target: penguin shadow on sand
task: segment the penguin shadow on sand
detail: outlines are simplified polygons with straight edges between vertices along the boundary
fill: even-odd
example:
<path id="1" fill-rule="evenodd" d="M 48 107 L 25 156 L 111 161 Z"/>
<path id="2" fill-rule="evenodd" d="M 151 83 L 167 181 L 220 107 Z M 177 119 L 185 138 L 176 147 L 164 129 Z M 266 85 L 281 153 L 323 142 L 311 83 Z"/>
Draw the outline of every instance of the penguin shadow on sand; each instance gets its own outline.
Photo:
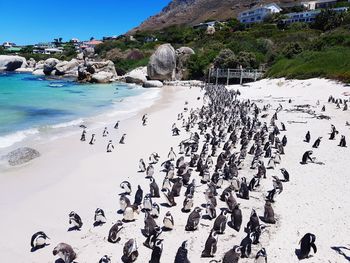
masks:
<path id="1" fill-rule="evenodd" d="M 51 245 L 49 244 L 45 244 L 31 248 L 31 250 L 29 251 L 34 252 L 45 247 Z"/>
<path id="2" fill-rule="evenodd" d="M 105 224 L 105 222 L 97 221 L 93 223 L 93 226 L 96 227 L 101 226 Z"/>
<path id="3" fill-rule="evenodd" d="M 350 245 L 349 247 L 339 246 L 333 246 L 330 248 L 337 252 L 338 254 L 343 256 L 345 260 L 348 260 L 346 261 L 350 262 Z M 343 251 L 347 250 L 348 255 Z"/>
<path id="4" fill-rule="evenodd" d="M 77 231 L 81 231 L 81 229 L 77 226 L 73 226 L 71 227 L 67 230 L 68 232 Z"/>
<path id="5" fill-rule="evenodd" d="M 64 263 L 66 262 L 62 259 L 60 258 L 56 260 L 55 259 L 55 263 Z M 75 261 L 71 262 L 74 263 L 78 263 Z"/>

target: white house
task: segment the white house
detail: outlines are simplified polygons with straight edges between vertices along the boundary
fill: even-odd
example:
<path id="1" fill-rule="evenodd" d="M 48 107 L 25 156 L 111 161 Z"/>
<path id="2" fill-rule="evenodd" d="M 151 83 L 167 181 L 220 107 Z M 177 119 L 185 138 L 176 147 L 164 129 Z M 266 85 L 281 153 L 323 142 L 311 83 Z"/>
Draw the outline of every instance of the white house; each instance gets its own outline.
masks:
<path id="1" fill-rule="evenodd" d="M 302 3 L 300 4 L 309 10 L 313 10 L 325 8 L 329 8 L 334 6 L 337 2 L 342 2 L 339 0 L 314 0 L 310 1 L 300 2 Z"/>
<path id="2" fill-rule="evenodd" d="M 7 49 L 7 48 L 11 48 L 16 46 L 16 44 L 11 42 L 4 42 L 2 46 Z"/>
<path id="3" fill-rule="evenodd" d="M 239 21 L 244 24 L 257 23 L 263 22 L 264 19 L 268 16 L 272 14 L 281 12 L 282 10 L 278 5 L 274 3 L 271 3 L 266 5 L 253 8 L 240 13 L 238 17 Z"/>
<path id="4" fill-rule="evenodd" d="M 288 18 L 281 20 L 284 22 L 282 23 L 289 24 L 298 22 L 302 22 L 309 23 L 315 21 L 317 15 L 321 13 L 322 9 L 318 9 L 314 10 L 311 10 L 303 12 L 291 13 L 286 14 L 286 15 Z M 340 7 L 330 9 L 338 13 L 342 12 L 346 12 L 348 9 L 348 7 Z"/>

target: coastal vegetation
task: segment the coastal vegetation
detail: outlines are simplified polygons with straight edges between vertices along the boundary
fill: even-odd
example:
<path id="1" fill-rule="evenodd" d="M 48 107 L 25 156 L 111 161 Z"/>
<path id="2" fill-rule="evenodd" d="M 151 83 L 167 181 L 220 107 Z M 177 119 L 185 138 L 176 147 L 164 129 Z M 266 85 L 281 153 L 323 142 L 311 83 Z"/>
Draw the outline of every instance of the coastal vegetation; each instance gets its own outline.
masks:
<path id="1" fill-rule="evenodd" d="M 302 79 L 312 77 L 322 77 L 342 80 L 350 83 L 350 65 L 349 61 L 350 55 L 350 13 L 336 13 L 329 10 L 323 10 L 314 23 L 297 23 L 286 25 L 282 23 L 283 14 L 279 14 L 260 24 L 256 24 L 246 27 L 234 19 L 218 24 L 214 34 L 207 34 L 206 29 L 195 29 L 189 26 L 173 26 L 157 32 L 136 32 L 132 39 L 126 37 L 103 43 L 96 48 L 97 53 L 102 57 L 111 59 L 119 70 L 126 71 L 142 65 L 146 65 L 149 57 L 158 45 L 165 43 L 170 43 L 176 48 L 187 46 L 193 48 L 196 54 L 191 57 L 188 63 L 190 78 L 199 79 L 204 78 L 209 67 L 236 68 L 240 66 L 247 68 L 260 68 L 266 70 L 266 75 L 270 77 L 282 77 Z M 136 52 L 143 58 L 129 56 Z M 110 56 L 117 51 L 118 56 Z"/>

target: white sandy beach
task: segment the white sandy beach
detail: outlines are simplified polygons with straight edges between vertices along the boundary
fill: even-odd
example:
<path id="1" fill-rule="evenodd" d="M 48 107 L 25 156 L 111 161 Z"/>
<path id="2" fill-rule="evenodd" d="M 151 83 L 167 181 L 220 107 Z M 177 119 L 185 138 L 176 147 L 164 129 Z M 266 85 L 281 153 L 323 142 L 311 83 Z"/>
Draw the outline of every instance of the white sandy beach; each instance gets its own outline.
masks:
<path id="1" fill-rule="evenodd" d="M 129 200 L 133 202 L 138 183 L 146 194 L 149 190 L 149 180 L 145 179 L 145 173 L 137 173 L 139 158 L 147 159 L 152 152 L 158 152 L 161 157 L 155 168 L 155 179 L 160 188 L 164 177 L 160 165 L 166 158 L 171 146 L 178 153 L 178 142 L 191 137 L 182 127 L 180 136 L 172 136 L 171 127 L 175 121 L 180 128 L 182 122 L 177 120 L 177 114 L 183 111 L 184 107 L 193 108 L 201 107 L 204 93 L 198 87 L 166 87 L 161 90 L 161 98 L 152 106 L 142 111 L 136 116 L 121 122 L 118 130 L 113 129 L 114 123 L 108 123 L 109 137 L 102 137 L 103 129 L 87 130 L 87 142 L 80 142 L 80 134 L 71 135 L 44 143 L 36 142 L 25 145 L 37 149 L 42 156 L 23 166 L 9 169 L 0 174 L 0 207 L 1 215 L 0 234 L 0 246 L 1 262 L 34 262 L 39 263 L 54 262 L 57 258 L 52 255 L 53 248 L 60 242 L 69 243 L 78 254 L 76 262 L 83 263 L 98 262 L 103 255 L 110 255 L 113 263 L 121 262 L 123 244 L 132 237 L 137 239 L 140 254 L 137 263 L 150 261 L 152 251 L 141 244 L 146 240 L 142 233 L 144 214 L 140 213 L 137 221 L 125 224 L 119 244 L 112 244 L 107 241 L 108 231 L 117 220 L 121 220 L 123 215 L 117 213 L 119 206 L 120 183 L 125 180 L 131 183 L 133 191 Z M 271 103 L 267 123 L 280 103 L 284 110 L 279 113 L 278 126 L 282 120 L 286 125 L 287 131 L 282 133 L 289 139 L 281 163 L 275 170 L 267 170 L 267 175 L 258 191 L 252 192 L 250 200 L 239 200 L 243 214 L 242 228 L 247 224 L 252 207 L 256 209 L 259 216 L 263 215 L 266 191 L 272 188 L 271 175 L 281 176 L 279 168 L 287 168 L 291 177 L 290 182 L 284 184 L 284 190 L 273 205 L 278 224 L 269 226 L 261 237 L 261 243 L 253 247 L 252 258 L 261 247 L 266 247 L 269 263 L 280 263 L 299 262 L 294 250 L 299 248 L 298 242 L 304 234 L 310 232 L 316 235 L 317 254 L 302 262 L 348 262 L 350 257 L 350 201 L 348 195 L 350 191 L 350 173 L 347 168 L 350 161 L 349 148 L 337 147 L 342 134 L 350 142 L 350 127 L 345 125 L 346 120 L 350 122 L 350 111 L 344 111 L 327 102 L 329 95 L 339 98 L 350 99 L 344 92 L 350 92 L 350 88 L 336 82 L 320 79 L 302 80 L 263 80 L 243 86 L 231 86 L 239 89 L 244 99 L 257 100 L 259 105 Z M 202 219 L 198 231 L 188 233 L 184 228 L 189 214 L 181 212 L 184 188 L 182 188 L 181 196 L 176 198 L 177 206 L 170 208 L 161 206 L 160 216 L 156 221 L 161 227 L 165 213 L 170 210 L 175 220 L 175 229 L 170 232 L 163 232 L 164 246 L 161 262 L 173 262 L 178 248 L 185 239 L 189 241 L 189 258 L 192 262 L 210 262 L 211 259 L 199 258 L 214 221 Z M 245 234 L 242 229 L 239 233 L 227 226 L 225 234 L 219 236 L 218 250 L 214 259 L 221 260 L 224 253 L 241 242 Z M 327 106 L 324 114 L 330 116 L 331 120 L 318 120 L 305 113 L 284 111 L 300 104 L 310 104 L 315 113 L 321 113 L 321 106 Z M 43 231 L 51 238 L 50 245 L 35 252 L 30 252 L 30 238 L 36 231 Z M 313 142 L 319 136 L 323 137 L 320 147 L 314 150 L 314 157 L 326 165 L 309 164 L 300 166 L 302 154 L 311 148 Z M 81 217 L 84 224 L 81 231 L 68 232 L 68 213 L 75 210 Z M 107 223 L 98 227 L 92 227 L 95 208 L 101 208 L 106 212 Z M 239 177 L 245 176 L 249 180 L 257 172 L 249 168 L 250 156 L 246 161 L 246 167 L 239 171 Z M 195 207 L 205 203 L 204 193 L 206 186 L 200 186 L 195 197 Z M 328 140 L 331 124 L 335 125 L 339 133 L 334 141 Z M 112 153 L 106 153 L 107 140 L 113 140 L 115 148 Z M 96 145 L 90 146 L 88 142 L 92 133 L 97 133 Z M 141 118 L 146 112 L 149 117 L 148 126 L 142 126 Z M 347 247 L 343 251 L 347 256 L 339 255 L 332 247 Z M 303 140 L 308 129 L 311 134 L 311 143 L 307 144 Z M 123 132 L 127 134 L 124 145 L 117 144 Z M 154 199 L 159 205 L 165 201 L 163 195 L 158 199 Z M 218 201 L 217 214 L 220 207 L 227 207 L 224 202 Z M 254 258 L 240 260 L 240 262 L 254 262 Z M 198 173 L 194 172 L 193 177 L 198 178 Z M 320 106 L 315 104 L 320 99 Z M 291 121 L 308 123 L 291 123 Z"/>

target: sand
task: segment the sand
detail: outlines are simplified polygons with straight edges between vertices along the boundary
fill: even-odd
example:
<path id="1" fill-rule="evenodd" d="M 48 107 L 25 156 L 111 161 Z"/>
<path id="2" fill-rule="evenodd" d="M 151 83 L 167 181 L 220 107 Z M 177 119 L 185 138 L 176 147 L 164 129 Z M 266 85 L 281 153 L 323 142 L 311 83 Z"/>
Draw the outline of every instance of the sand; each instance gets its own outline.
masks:
<path id="1" fill-rule="evenodd" d="M 137 238 L 140 256 L 136 262 L 149 262 L 152 251 L 142 245 L 145 239 L 142 234 L 144 214 L 140 213 L 136 221 L 125 224 L 119 244 L 108 243 L 107 237 L 110 227 L 123 216 L 117 213 L 119 206 L 120 183 L 126 179 L 131 183 L 133 190 L 130 198 L 132 202 L 137 185 L 141 185 L 146 194 L 149 190 L 149 180 L 145 179 L 145 174 L 137 172 L 139 159 L 147 160 L 151 152 L 158 152 L 161 157 L 160 161 L 155 167 L 155 178 L 160 188 L 164 177 L 160 165 L 166 158 L 171 146 L 178 153 L 178 143 L 190 136 L 182 128 L 180 136 L 172 136 L 171 127 L 174 122 L 181 128 L 181 121 L 177 121 L 177 114 L 183 111 L 184 107 L 196 108 L 202 105 L 203 93 L 200 88 L 166 87 L 161 90 L 161 98 L 151 107 L 143 110 L 136 116 L 121 122 L 117 131 L 113 129 L 114 122 L 107 125 L 110 133 L 108 137 L 102 137 L 102 128 L 88 130 L 87 141 L 93 132 L 98 135 L 94 146 L 79 141 L 80 134 L 75 134 L 43 143 L 37 141 L 29 144 L 41 152 L 42 156 L 26 165 L 6 170 L 0 176 L 0 207 L 1 215 L 0 234 L 0 254 L 3 262 L 54 262 L 57 258 L 52 255 L 53 248 L 62 241 L 71 245 L 78 255 L 76 262 L 97 262 L 105 254 L 111 256 L 113 262 L 120 262 L 124 243 L 131 238 Z M 350 181 L 347 167 L 350 160 L 349 148 L 337 147 L 342 133 L 350 141 L 350 130 L 344 123 L 350 120 L 350 111 L 343 111 L 326 102 L 330 94 L 337 98 L 348 98 L 342 93 L 350 92 L 350 88 L 338 83 L 321 79 L 314 79 L 302 81 L 278 79 L 259 81 L 248 85 L 229 87 L 240 90 L 242 97 L 256 100 L 264 104 L 271 103 L 270 116 L 280 103 L 284 109 L 279 115 L 279 121 L 286 123 L 288 142 L 281 164 L 274 170 L 267 170 L 268 179 L 264 180 L 259 190 L 251 193 L 250 201 L 239 199 L 243 213 L 243 227 L 248 222 L 251 209 L 255 208 L 259 215 L 263 215 L 265 193 L 272 188 L 271 175 L 281 176 L 279 168 L 285 167 L 290 173 L 291 181 L 284 184 L 284 190 L 273 205 L 278 223 L 269 227 L 262 235 L 260 244 L 253 247 L 252 258 L 261 247 L 266 247 L 269 262 L 299 262 L 295 253 L 301 237 L 308 232 L 315 233 L 318 252 L 304 262 L 347 262 L 350 256 L 349 226 L 350 202 L 347 195 L 350 191 Z M 188 215 L 181 212 L 184 189 L 176 200 L 177 206 L 170 208 L 161 206 L 160 216 L 156 221 L 161 227 L 165 213 L 170 210 L 174 217 L 175 227 L 174 231 L 161 233 L 164 240 L 164 249 L 161 262 L 173 262 L 177 249 L 185 239 L 189 241 L 189 257 L 192 262 L 210 262 L 211 259 L 202 259 L 200 255 L 214 221 L 202 219 L 199 230 L 190 233 L 184 230 Z M 239 244 L 245 235 L 242 229 L 239 233 L 227 226 L 225 234 L 219 236 L 218 249 L 215 259 L 220 260 L 226 251 Z M 299 104 L 310 104 L 315 113 L 321 113 L 321 105 L 326 105 L 325 115 L 331 116 L 331 120 L 319 120 L 307 114 L 283 111 Z M 30 252 L 30 240 L 32 233 L 42 230 L 51 238 L 50 245 L 35 252 Z M 318 136 L 323 136 L 320 148 L 314 150 L 314 156 L 326 165 L 309 164 L 300 166 L 301 157 L 304 152 L 311 149 L 311 145 Z M 81 231 L 68 231 L 68 213 L 75 210 L 81 217 L 84 224 Z M 106 212 L 107 223 L 98 227 L 92 227 L 95 208 L 101 208 Z M 194 206 L 201 206 L 205 201 L 204 196 L 205 186 L 197 187 Z M 257 172 L 249 168 L 249 159 L 246 166 L 238 175 L 249 179 Z M 328 140 L 331 123 L 335 125 L 339 133 L 334 141 Z M 116 147 L 112 153 L 106 153 L 106 144 L 111 139 Z M 148 126 L 142 126 L 141 118 L 146 112 L 149 117 Z M 311 133 L 311 144 L 306 144 L 303 140 L 308 129 Z M 337 253 L 332 247 L 344 247 L 345 256 Z M 127 134 L 125 144 L 117 144 L 123 132 Z M 226 205 L 219 200 L 217 211 Z M 164 197 L 153 200 L 160 204 L 164 202 Z M 243 259 L 239 262 L 254 262 L 254 259 Z M 287 103 L 290 97 L 293 103 Z M 320 99 L 320 106 L 315 104 Z M 288 123 L 292 121 L 305 123 Z"/>

